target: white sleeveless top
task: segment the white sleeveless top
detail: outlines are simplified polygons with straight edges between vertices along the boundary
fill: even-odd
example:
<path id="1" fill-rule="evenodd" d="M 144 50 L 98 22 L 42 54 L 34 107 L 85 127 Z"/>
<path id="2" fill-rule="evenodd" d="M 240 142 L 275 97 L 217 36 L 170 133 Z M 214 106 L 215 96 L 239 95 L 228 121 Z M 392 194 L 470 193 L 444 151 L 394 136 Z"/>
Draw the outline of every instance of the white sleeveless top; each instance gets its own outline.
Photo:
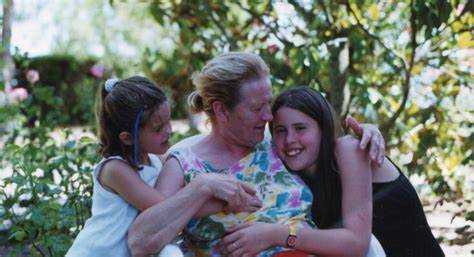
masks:
<path id="1" fill-rule="evenodd" d="M 93 180 L 92 215 L 86 222 L 84 227 L 75 240 L 72 246 L 66 254 L 67 257 L 110 256 L 119 257 L 131 256 L 127 243 L 127 234 L 129 228 L 137 216 L 138 210 L 117 194 L 108 191 L 98 182 L 97 178 L 105 162 L 112 159 L 116 159 L 123 160 L 123 158 L 116 156 L 112 156 L 100 161 L 94 169 Z M 154 187 L 157 178 L 162 169 L 162 163 L 156 155 L 149 154 L 151 166 L 143 166 L 143 169 L 138 172 L 140 176 L 149 186 Z"/>

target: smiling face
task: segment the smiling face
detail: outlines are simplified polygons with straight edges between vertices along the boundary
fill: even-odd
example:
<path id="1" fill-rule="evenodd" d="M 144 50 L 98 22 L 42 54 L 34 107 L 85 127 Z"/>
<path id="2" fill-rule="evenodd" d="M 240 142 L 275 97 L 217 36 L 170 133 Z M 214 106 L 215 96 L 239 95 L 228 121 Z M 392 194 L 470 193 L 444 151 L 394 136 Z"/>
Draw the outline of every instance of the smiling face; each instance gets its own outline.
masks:
<path id="1" fill-rule="evenodd" d="M 313 119 L 300 111 L 287 107 L 281 107 L 276 112 L 273 123 L 273 141 L 276 147 L 277 153 L 282 160 L 291 171 L 302 171 L 311 169 L 316 165 L 316 161 L 320 150 L 321 136 L 321 130 L 317 122 Z"/>
<path id="2" fill-rule="evenodd" d="M 138 139 L 140 151 L 144 156 L 145 161 L 148 153 L 157 154 L 164 154 L 168 150 L 169 146 L 169 139 L 171 135 L 172 130 L 170 122 L 170 110 L 168 102 L 164 102 L 157 110 L 153 112 L 148 120 L 143 127 L 139 129 L 138 135 Z"/>
<path id="3" fill-rule="evenodd" d="M 241 87 L 239 94 L 240 102 L 233 108 L 229 112 L 229 120 L 227 125 L 232 134 L 236 136 L 242 145 L 249 147 L 253 147 L 263 140 L 265 128 L 267 123 L 272 120 L 271 106 L 272 94 L 271 85 L 269 79 L 267 77 L 246 83 Z"/>

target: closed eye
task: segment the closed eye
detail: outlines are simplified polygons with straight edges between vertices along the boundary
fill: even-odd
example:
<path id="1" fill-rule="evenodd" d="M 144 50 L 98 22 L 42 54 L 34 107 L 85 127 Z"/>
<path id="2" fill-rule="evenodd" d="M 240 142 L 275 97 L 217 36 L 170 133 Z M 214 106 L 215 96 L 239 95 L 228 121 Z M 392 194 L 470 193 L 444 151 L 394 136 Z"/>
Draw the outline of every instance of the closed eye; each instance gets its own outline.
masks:
<path id="1" fill-rule="evenodd" d="M 278 127 L 274 128 L 273 132 L 276 134 L 278 134 L 286 132 L 286 129 L 282 127 Z"/>
<path id="2" fill-rule="evenodd" d="M 298 126 L 296 126 L 295 129 L 297 131 L 302 131 L 306 129 L 308 127 L 300 125 Z"/>
<path id="3" fill-rule="evenodd" d="M 164 122 L 162 123 L 157 127 L 155 128 L 155 132 L 159 132 L 158 133 L 162 131 L 163 129 L 168 123 Z"/>

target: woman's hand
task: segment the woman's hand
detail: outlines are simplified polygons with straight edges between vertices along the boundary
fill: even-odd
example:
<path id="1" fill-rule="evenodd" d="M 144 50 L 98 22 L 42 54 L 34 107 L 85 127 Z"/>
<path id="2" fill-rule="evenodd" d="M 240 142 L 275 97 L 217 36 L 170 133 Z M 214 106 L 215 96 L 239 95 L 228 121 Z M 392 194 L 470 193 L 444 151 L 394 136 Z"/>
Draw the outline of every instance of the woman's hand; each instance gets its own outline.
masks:
<path id="1" fill-rule="evenodd" d="M 251 257 L 275 245 L 275 240 L 277 237 L 275 234 L 280 226 L 285 226 L 283 225 L 265 223 L 253 222 L 251 223 L 246 223 L 232 226 L 226 229 L 227 234 L 218 244 L 221 254 L 228 257 Z M 284 229 L 288 228 L 281 228 Z"/>
<path id="2" fill-rule="evenodd" d="M 261 207 L 261 203 L 256 195 L 256 191 L 250 186 L 232 176 L 228 175 L 208 173 L 198 175 L 196 178 L 202 180 L 210 190 L 212 197 L 223 201 L 226 203 L 223 209 L 224 212 L 228 213 L 232 212 L 251 211 L 256 211 Z"/>
<path id="3" fill-rule="evenodd" d="M 347 126 L 353 130 L 357 137 L 361 137 L 360 142 L 360 149 L 366 149 L 367 145 L 370 145 L 369 154 L 370 159 L 375 162 L 380 166 L 381 166 L 384 160 L 385 152 L 384 139 L 379 129 L 375 125 L 371 124 L 359 124 L 353 117 L 349 116 L 346 120 Z"/>

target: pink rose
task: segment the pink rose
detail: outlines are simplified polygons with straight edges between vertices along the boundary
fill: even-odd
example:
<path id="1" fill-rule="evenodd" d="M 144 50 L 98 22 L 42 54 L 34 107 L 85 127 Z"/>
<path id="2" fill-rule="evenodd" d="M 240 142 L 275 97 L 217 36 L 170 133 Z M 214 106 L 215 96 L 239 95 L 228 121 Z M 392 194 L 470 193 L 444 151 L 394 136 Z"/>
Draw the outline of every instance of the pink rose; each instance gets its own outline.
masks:
<path id="1" fill-rule="evenodd" d="M 19 87 L 21 88 L 17 88 L 11 89 L 6 91 L 7 96 L 13 101 L 15 102 L 17 101 L 21 101 L 27 98 L 28 97 L 28 93 L 26 89 Z"/>
<path id="2" fill-rule="evenodd" d="M 272 44 L 268 46 L 267 45 L 267 49 L 271 54 L 275 54 L 279 49 L 279 48 L 276 44 Z"/>
<path id="3" fill-rule="evenodd" d="M 89 70 L 90 74 L 98 79 L 104 78 L 103 77 L 105 73 L 105 69 L 106 70 L 104 65 L 100 64 L 93 64 L 95 65 L 91 66 Z"/>
<path id="4" fill-rule="evenodd" d="M 29 70 L 28 70 L 26 75 L 26 79 L 32 84 L 36 83 L 40 79 L 39 72 L 37 70 L 31 69 Z"/>

